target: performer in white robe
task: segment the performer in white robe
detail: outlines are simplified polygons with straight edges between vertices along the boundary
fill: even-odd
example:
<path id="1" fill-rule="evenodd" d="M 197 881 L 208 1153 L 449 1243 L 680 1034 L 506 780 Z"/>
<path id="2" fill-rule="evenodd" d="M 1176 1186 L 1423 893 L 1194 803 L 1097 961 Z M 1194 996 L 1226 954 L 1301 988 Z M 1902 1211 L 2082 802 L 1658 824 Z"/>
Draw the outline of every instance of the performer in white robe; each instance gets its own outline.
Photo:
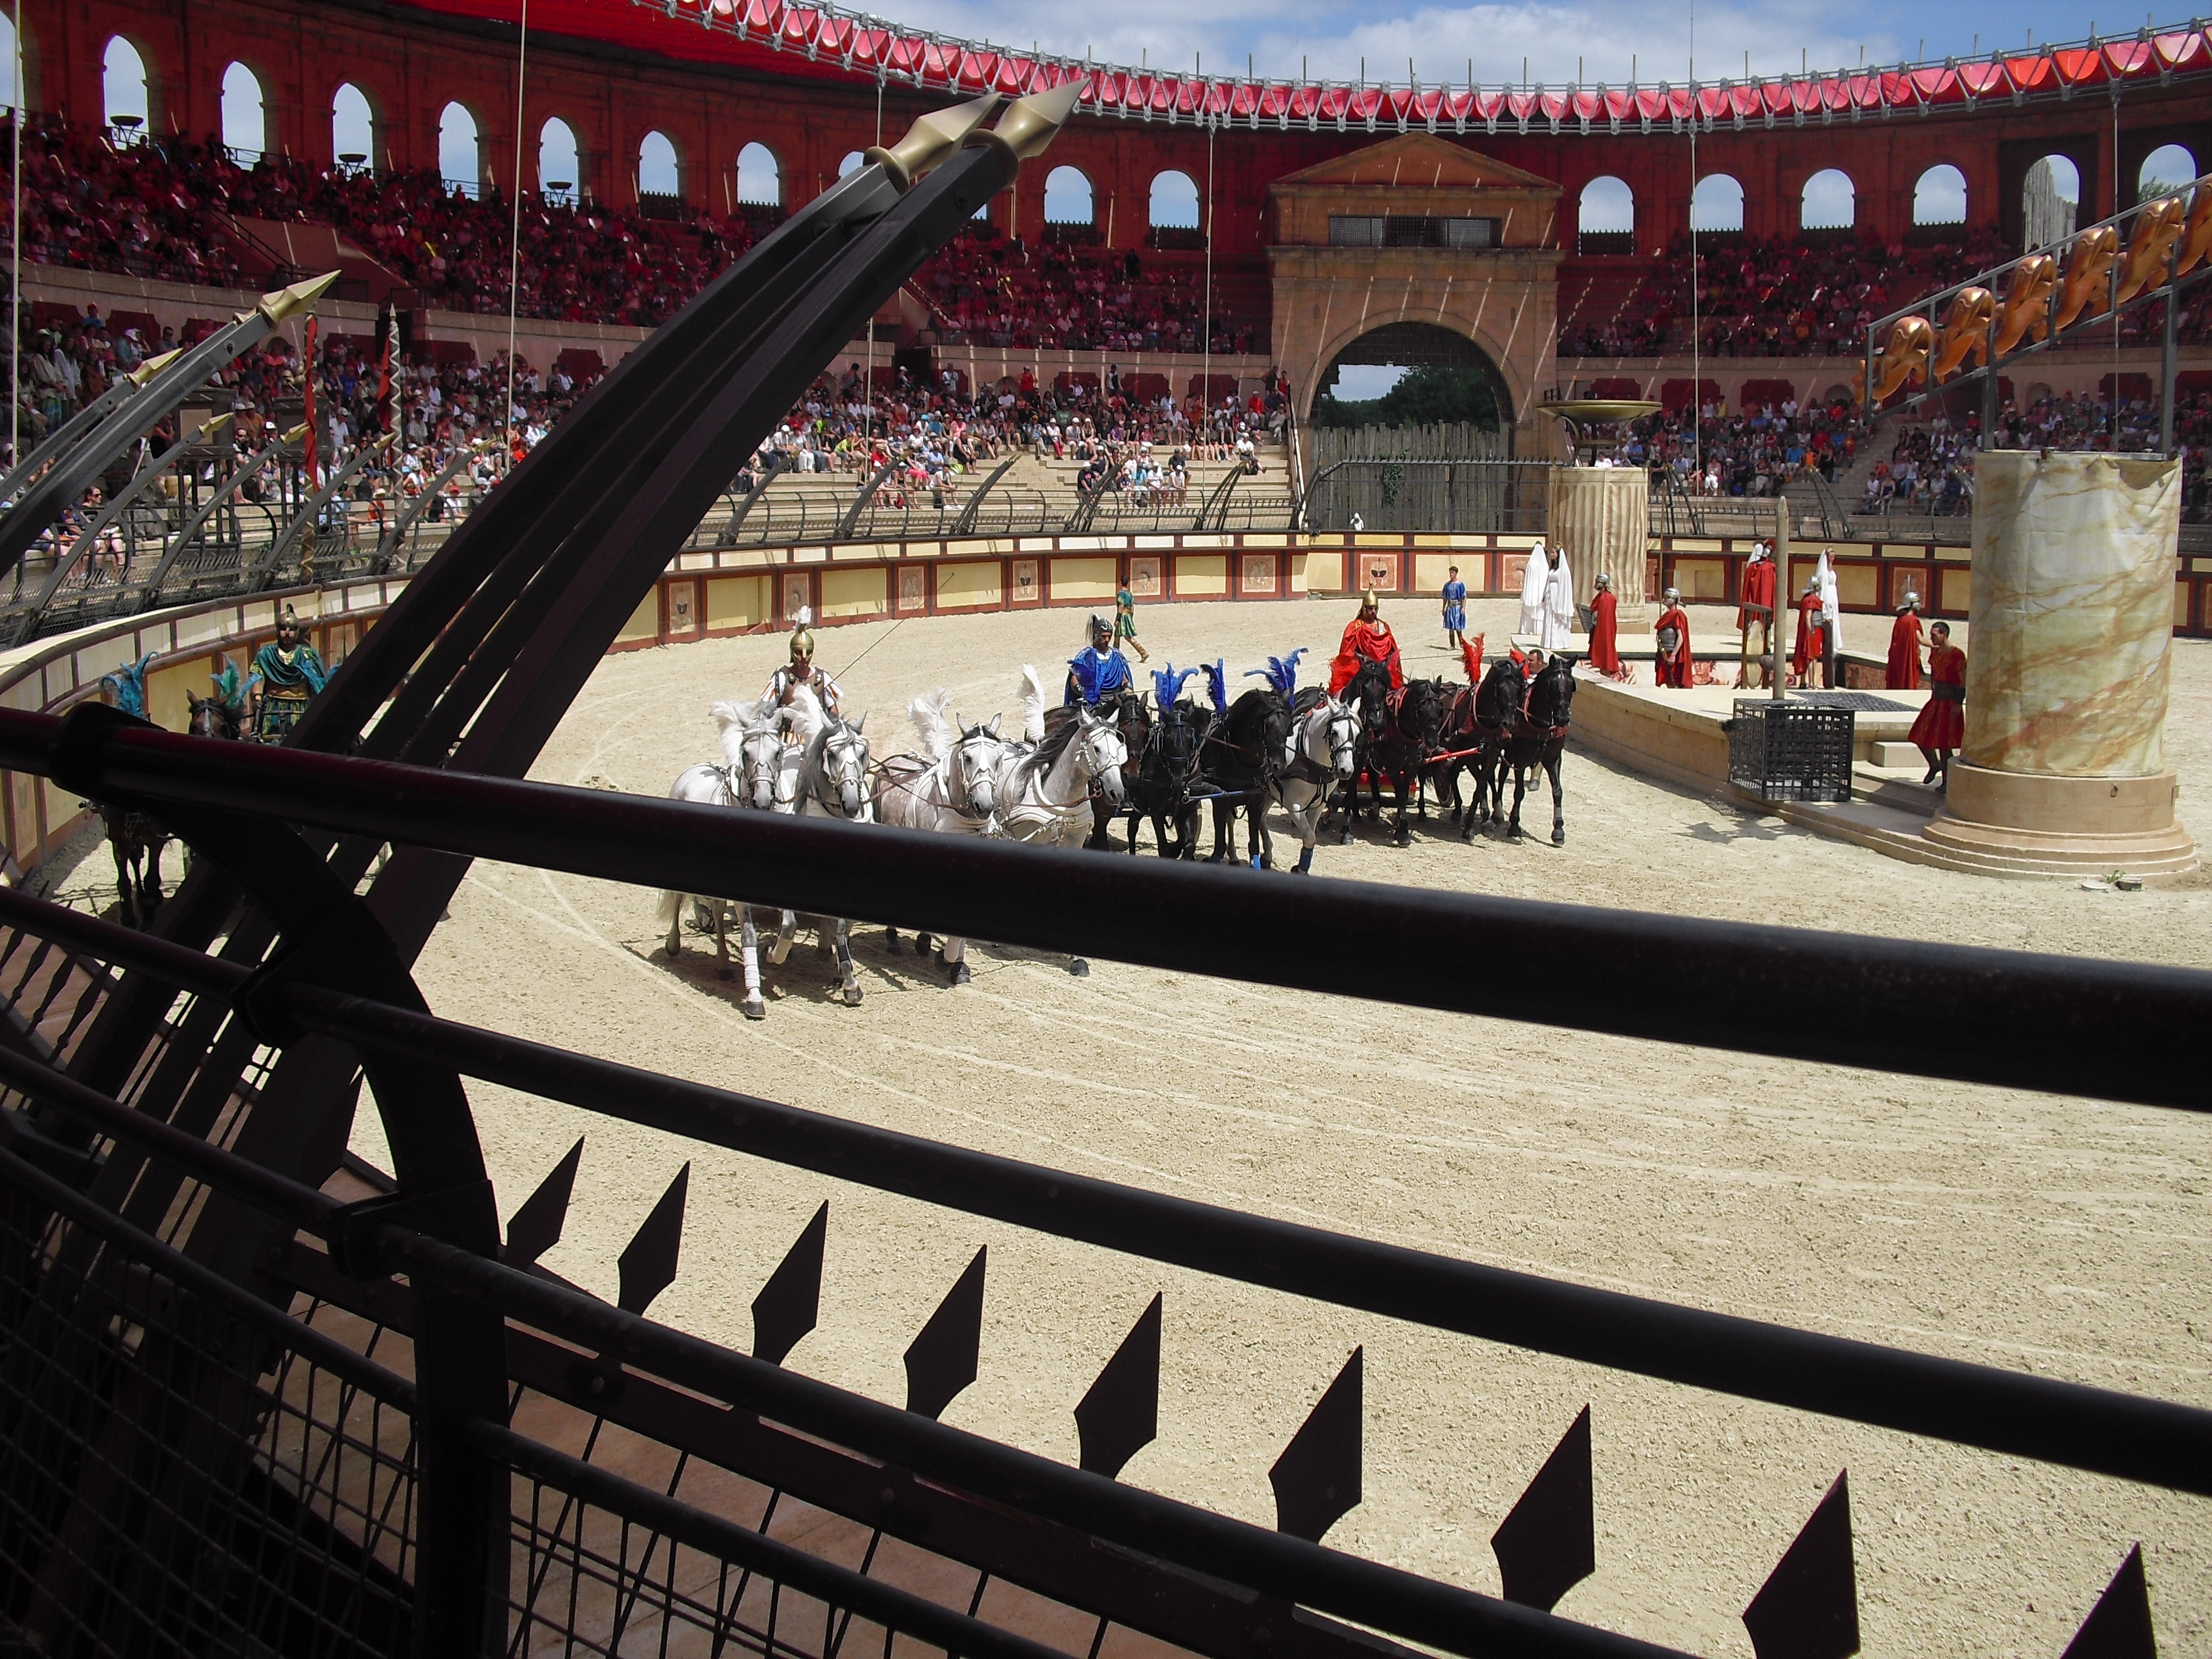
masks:
<path id="1" fill-rule="evenodd" d="M 1522 635 L 1540 635 L 1543 631 L 1545 599 L 1549 568 L 1544 544 L 1540 539 L 1532 549 L 1524 572 L 1517 634 Z"/>
<path id="2" fill-rule="evenodd" d="M 1819 559 L 1816 574 L 1823 614 L 1822 667 L 1824 685 L 1832 689 L 1838 684 L 1841 643 L 1840 625 L 1841 611 L 1838 586 L 1829 550 L 1824 549 Z"/>
<path id="3" fill-rule="evenodd" d="M 1563 548 L 1554 548 L 1550 554 L 1551 562 L 1544 589 L 1540 643 L 1547 652 L 1565 651 L 1571 647 L 1576 615 L 1572 580 L 1568 562 Z"/>

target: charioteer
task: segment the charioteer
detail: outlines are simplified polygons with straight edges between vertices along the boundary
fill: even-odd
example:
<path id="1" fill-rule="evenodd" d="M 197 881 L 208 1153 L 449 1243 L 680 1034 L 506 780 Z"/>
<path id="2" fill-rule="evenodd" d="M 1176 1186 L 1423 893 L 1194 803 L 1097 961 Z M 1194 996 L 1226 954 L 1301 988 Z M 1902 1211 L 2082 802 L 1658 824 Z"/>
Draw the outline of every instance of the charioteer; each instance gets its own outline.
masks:
<path id="1" fill-rule="evenodd" d="M 811 631 L 811 608 L 801 606 L 789 644 L 789 662 L 775 672 L 766 689 L 766 696 L 778 707 L 788 706 L 801 689 L 813 694 L 825 713 L 833 717 L 839 715 L 842 692 L 836 681 L 812 664 L 817 643 Z"/>
<path id="2" fill-rule="evenodd" d="M 1386 665 L 1393 690 L 1402 689 L 1404 680 L 1399 647 L 1391 628 L 1379 616 L 1379 595 L 1371 588 L 1364 592 L 1358 614 L 1345 629 L 1339 652 L 1333 663 L 1329 684 L 1330 696 L 1340 696 L 1358 672 L 1363 663 L 1371 660 Z"/>
<path id="3" fill-rule="evenodd" d="M 276 641 L 260 647 L 254 655 L 247 690 L 254 702 L 252 731 L 256 740 L 274 744 L 284 742 L 313 697 L 324 689 L 331 675 L 313 646 L 303 641 L 301 627 L 294 608 L 288 604 L 278 617 Z"/>
<path id="4" fill-rule="evenodd" d="M 1081 704 L 1091 706 L 1133 688 L 1133 675 L 1127 661 L 1115 644 L 1115 628 L 1104 618 L 1094 614 L 1090 618 L 1090 644 L 1070 661 L 1063 702 L 1065 706 Z"/>

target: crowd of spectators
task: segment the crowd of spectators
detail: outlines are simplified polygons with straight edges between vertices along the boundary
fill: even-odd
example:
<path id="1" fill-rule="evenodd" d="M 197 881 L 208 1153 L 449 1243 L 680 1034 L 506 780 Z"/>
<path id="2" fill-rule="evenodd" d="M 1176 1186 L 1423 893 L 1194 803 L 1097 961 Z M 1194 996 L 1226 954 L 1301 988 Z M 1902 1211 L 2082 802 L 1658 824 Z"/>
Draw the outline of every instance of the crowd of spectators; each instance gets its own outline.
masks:
<path id="1" fill-rule="evenodd" d="M 1778 405 L 1765 404 L 1729 416 L 1720 403 L 1708 399 L 1693 415 L 1687 405 L 1645 417 L 1630 428 L 1622 458 L 1650 469 L 1656 485 L 1702 496 L 1766 497 L 1782 495 L 1790 479 L 1818 473 L 1831 482 L 1855 459 L 1863 429 L 1851 405 L 1840 401 L 1827 406 L 1805 405 L 1788 398 Z"/>
<path id="2" fill-rule="evenodd" d="M 1905 513 L 1923 516 L 1950 516 L 1972 511 L 1974 458 L 1980 447 L 1980 420 L 1976 413 L 1958 422 L 1939 411 L 1931 420 L 1901 426 L 1887 458 L 1871 467 L 1861 500 L 1851 509 L 1859 516 Z"/>
<path id="3" fill-rule="evenodd" d="M 1073 467 L 1078 489 L 1115 493 L 1133 506 L 1185 500 L 1193 464 L 1234 462 L 1257 471 L 1259 444 L 1279 441 L 1289 416 L 1288 382 L 1273 374 L 1263 390 L 1206 399 L 1144 395 L 1111 368 L 1103 382 L 1087 375 L 1063 375 L 1042 384 L 1032 371 L 972 390 L 957 369 L 943 370 L 933 386 L 920 382 L 903 368 L 871 377 L 855 362 L 819 380 L 737 477 L 739 492 L 750 491 L 769 471 L 871 475 L 893 465 L 875 500 L 888 507 L 957 505 L 992 465 L 1016 452 Z"/>
<path id="4" fill-rule="evenodd" d="M 1852 356 L 1861 349 L 1863 327 L 1891 310 L 2003 262 L 2013 252 L 1992 228 L 1961 228 L 1959 241 L 1923 246 L 1855 240 L 1715 236 L 1698 239 L 1697 319 L 1701 351 L 1713 356 Z M 1687 235 L 1677 238 L 1609 319 L 1571 318 L 1562 336 L 1560 356 L 1649 356 L 1689 349 L 1692 314 L 1692 258 Z"/>
<path id="5" fill-rule="evenodd" d="M 331 226 L 355 241 L 425 307 L 484 313 L 507 310 L 514 207 L 495 191 L 465 195 L 430 170 L 380 173 L 268 155 L 243 165 L 216 141 L 161 136 L 128 143 L 37 115 L 26 125 L 24 254 L 35 262 L 219 286 L 254 287 L 270 264 L 240 219 L 304 222 Z M 1140 352 L 1198 352 L 1207 339 L 1201 276 L 1188 258 L 1105 253 L 1075 246 L 1033 246 L 980 225 L 939 252 L 913 285 L 933 317 L 940 343 Z M 742 206 L 727 216 L 684 205 L 673 218 L 531 196 L 520 204 L 520 256 L 512 270 L 520 314 L 553 320 L 651 326 L 666 319 L 751 245 L 778 216 L 774 210 Z M 1223 352 L 1249 350 L 1256 328 L 1216 309 L 1212 349 Z"/>

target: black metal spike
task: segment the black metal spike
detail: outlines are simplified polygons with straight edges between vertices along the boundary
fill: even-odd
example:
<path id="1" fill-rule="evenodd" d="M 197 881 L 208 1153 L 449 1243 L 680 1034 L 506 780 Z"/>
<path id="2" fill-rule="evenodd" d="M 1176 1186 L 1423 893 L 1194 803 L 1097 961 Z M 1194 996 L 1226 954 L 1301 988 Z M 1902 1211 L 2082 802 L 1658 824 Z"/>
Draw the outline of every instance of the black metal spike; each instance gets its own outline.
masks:
<path id="1" fill-rule="evenodd" d="M 580 1138 L 518 1209 L 507 1224 L 502 1260 L 509 1267 L 520 1267 L 533 1264 L 561 1238 L 585 1139 Z"/>
<path id="2" fill-rule="evenodd" d="M 988 1247 L 981 1247 L 969 1264 L 903 1355 L 908 1385 L 908 1410 L 934 1419 L 977 1376 Z"/>
<path id="3" fill-rule="evenodd" d="M 1742 1614 L 1757 1659 L 1847 1659 L 1859 1650 L 1860 1642 L 1846 1471 L 1840 1473 L 1773 1571 Z"/>
<path id="4" fill-rule="evenodd" d="M 1491 1540 L 1500 1568 L 1504 1597 L 1510 1601 L 1549 1612 L 1569 1589 L 1595 1571 L 1595 1513 L 1590 1408 L 1585 1406 Z"/>
<path id="5" fill-rule="evenodd" d="M 676 1277 L 690 1165 L 687 1160 L 619 1258 L 619 1306 L 623 1310 L 641 1316 Z"/>
<path id="6" fill-rule="evenodd" d="M 1079 1467 L 1115 1479 L 1130 1457 L 1158 1437 L 1163 1297 L 1157 1293 L 1075 1409 L 1080 1445 Z"/>
<path id="7" fill-rule="evenodd" d="M 816 1327 L 823 1267 L 829 1204 L 823 1201 L 751 1304 L 754 1326 L 754 1357 L 780 1365 L 793 1346 Z"/>
<path id="8" fill-rule="evenodd" d="M 1269 1479 L 1276 1496 L 1279 1531 L 1317 1543 L 1333 1523 L 1362 1501 L 1362 1444 L 1364 1404 L 1364 1348 L 1356 1348 L 1271 1470 Z"/>
<path id="9" fill-rule="evenodd" d="M 2062 1659 L 2156 1659 L 2156 1648 L 2140 1544 L 2134 1546 L 2095 1606 L 2065 1650 Z"/>

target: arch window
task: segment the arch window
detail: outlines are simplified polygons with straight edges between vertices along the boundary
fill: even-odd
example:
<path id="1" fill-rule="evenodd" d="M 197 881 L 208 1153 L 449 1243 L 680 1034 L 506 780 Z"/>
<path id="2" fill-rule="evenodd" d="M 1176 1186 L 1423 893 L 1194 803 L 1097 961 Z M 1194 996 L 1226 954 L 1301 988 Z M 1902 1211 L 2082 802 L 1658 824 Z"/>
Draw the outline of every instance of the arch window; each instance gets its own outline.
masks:
<path id="1" fill-rule="evenodd" d="M 1586 254 L 1624 254 L 1634 252 L 1634 199 L 1632 189 L 1619 177 L 1606 174 L 1589 180 L 1579 195 L 1577 214 L 1577 252 Z"/>
<path id="2" fill-rule="evenodd" d="M 2137 201 L 2143 201 L 2176 193 L 2185 189 L 2198 176 L 2199 169 L 2193 154 L 2183 145 L 2171 143 L 2160 146 L 2146 156 L 2138 172 Z"/>
<path id="3" fill-rule="evenodd" d="M 1912 222 L 1917 225 L 1962 225 L 1966 220 L 1966 185 L 1963 172 L 1950 164 L 1938 164 L 1922 173 L 1915 186 Z"/>
<path id="4" fill-rule="evenodd" d="M 581 185 L 580 153 L 574 130 L 561 118 L 550 118 L 541 127 L 538 161 L 539 191 L 545 199 L 557 203 L 574 204 Z"/>
<path id="5" fill-rule="evenodd" d="M 678 199 L 682 196 L 679 161 L 673 142 L 658 130 L 647 133 L 640 144 L 636 179 L 639 195 Z"/>
<path id="6" fill-rule="evenodd" d="M 1195 230 L 1200 227 L 1200 204 L 1198 188 L 1191 176 L 1178 170 L 1168 170 L 1157 174 L 1151 183 L 1149 197 L 1149 224 L 1155 228 Z"/>
<path id="7" fill-rule="evenodd" d="M 1838 169 L 1828 168 L 1817 172 L 1806 180 L 1801 193 L 1800 228 L 1808 230 L 1847 228 L 1854 225 L 1856 217 L 1855 186 L 1849 176 Z"/>
<path id="8" fill-rule="evenodd" d="M 1691 209 L 1691 228 L 1699 232 L 1722 232 L 1741 231 L 1744 222 L 1744 192 L 1740 182 L 1729 174 L 1712 174 L 1700 179 L 1693 191 Z"/>
<path id="9" fill-rule="evenodd" d="M 754 141 L 744 145 L 738 158 L 738 200 L 742 204 L 779 208 L 783 201 L 780 164 L 773 153 L 764 145 Z"/>
<path id="10" fill-rule="evenodd" d="M 1047 177 L 1044 196 L 1044 217 L 1047 224 L 1091 225 L 1096 222 L 1092 186 L 1087 177 L 1076 167 L 1065 166 L 1055 167 Z"/>
<path id="11" fill-rule="evenodd" d="M 349 169 L 375 167 L 377 157 L 374 111 L 364 92 L 350 82 L 340 84 L 332 96 L 332 153 L 340 165 Z"/>
<path id="12" fill-rule="evenodd" d="M 149 78 L 141 54 L 129 40 L 118 35 L 108 40 L 103 55 L 103 88 L 104 118 L 112 137 L 127 143 L 137 143 L 144 136 L 150 123 L 150 96 Z"/>
<path id="13" fill-rule="evenodd" d="M 865 158 L 861 151 L 854 150 L 847 153 L 841 161 L 837 172 L 837 176 L 841 179 L 848 176 L 865 164 Z"/>
<path id="14" fill-rule="evenodd" d="M 448 190 L 472 198 L 478 196 L 482 186 L 482 154 L 478 125 L 472 112 L 457 102 L 448 102 L 441 113 L 439 132 L 439 163 L 441 177 Z"/>
<path id="15" fill-rule="evenodd" d="M 2039 159 L 2029 167 L 2024 179 L 2022 198 L 2025 246 L 2033 248 L 2057 242 L 2071 234 L 2075 227 L 2081 195 L 2080 173 L 2074 161 L 2064 155 L 2051 155 Z"/>
<path id="16" fill-rule="evenodd" d="M 226 67 L 221 86 L 221 115 L 222 142 L 233 156 L 241 161 L 258 160 L 266 151 L 265 109 L 263 90 L 256 75 L 244 64 L 234 61 Z"/>

